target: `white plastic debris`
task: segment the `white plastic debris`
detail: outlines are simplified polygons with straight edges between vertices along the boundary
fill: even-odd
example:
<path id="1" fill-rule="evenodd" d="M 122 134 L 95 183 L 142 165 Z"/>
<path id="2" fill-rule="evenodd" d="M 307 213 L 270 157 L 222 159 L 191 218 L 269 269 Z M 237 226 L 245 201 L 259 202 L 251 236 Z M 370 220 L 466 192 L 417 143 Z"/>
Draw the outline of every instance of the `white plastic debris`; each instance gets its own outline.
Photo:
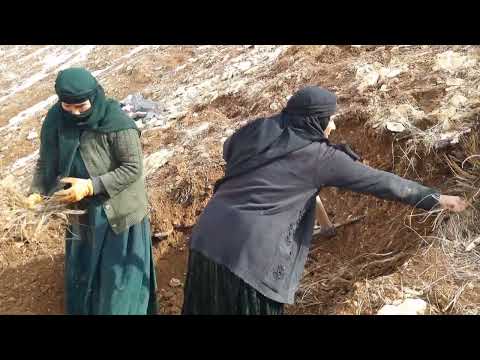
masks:
<path id="1" fill-rule="evenodd" d="M 410 298 L 412 299 L 407 299 L 398 305 L 386 305 L 381 308 L 377 314 L 378 315 L 424 315 L 427 309 L 427 304 L 424 300 L 416 298 L 416 299 Z"/>
<path id="2" fill-rule="evenodd" d="M 388 130 L 392 132 L 399 133 L 405 131 L 405 126 L 401 123 L 397 122 L 388 121 L 385 125 Z"/>

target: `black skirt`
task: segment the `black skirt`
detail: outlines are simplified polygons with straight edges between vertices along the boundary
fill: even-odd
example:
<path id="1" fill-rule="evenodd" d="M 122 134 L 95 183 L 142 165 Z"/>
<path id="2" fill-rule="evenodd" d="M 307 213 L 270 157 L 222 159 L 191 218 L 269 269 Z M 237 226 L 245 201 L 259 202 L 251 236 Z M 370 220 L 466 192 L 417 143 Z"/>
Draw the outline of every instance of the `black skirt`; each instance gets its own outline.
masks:
<path id="1" fill-rule="evenodd" d="M 182 312 L 185 315 L 279 315 L 283 314 L 284 304 L 277 302 L 266 297 L 260 293 L 234 274 L 227 268 L 212 261 L 197 251 L 191 250 L 189 255 L 188 268 L 184 292 L 184 302 Z"/>

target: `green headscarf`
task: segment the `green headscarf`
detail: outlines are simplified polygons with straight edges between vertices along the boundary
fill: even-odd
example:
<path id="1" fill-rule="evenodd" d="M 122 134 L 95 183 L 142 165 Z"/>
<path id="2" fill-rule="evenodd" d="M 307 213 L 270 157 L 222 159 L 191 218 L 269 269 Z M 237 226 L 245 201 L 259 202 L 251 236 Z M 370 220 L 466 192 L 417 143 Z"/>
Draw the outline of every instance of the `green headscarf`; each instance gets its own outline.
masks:
<path id="1" fill-rule="evenodd" d="M 78 115 L 75 115 L 66 111 L 58 104 L 63 117 L 62 127 L 85 129 L 105 133 L 118 131 L 133 128 L 138 130 L 135 122 L 122 111 L 118 102 L 112 99 L 106 99 L 104 91 L 90 72 L 82 68 L 70 68 L 59 73 L 55 83 L 55 89 L 60 101 L 70 104 L 77 104 L 85 101 L 90 100 L 92 106 L 89 110 Z"/>
<path id="2" fill-rule="evenodd" d="M 58 134 L 58 171 L 60 177 L 69 175 L 73 159 L 80 143 L 81 132 L 85 130 L 106 133 L 115 132 L 128 129 L 135 129 L 140 133 L 135 123 L 121 108 L 119 103 L 112 99 L 107 99 L 103 89 L 90 72 L 82 68 L 70 68 L 59 72 L 55 84 L 55 90 L 60 100 L 49 111 L 45 120 L 46 126 L 56 128 L 55 132 Z M 86 101 L 88 99 L 91 103 L 91 108 L 87 111 L 78 115 L 67 112 L 62 108 L 61 103 L 76 104 Z"/>

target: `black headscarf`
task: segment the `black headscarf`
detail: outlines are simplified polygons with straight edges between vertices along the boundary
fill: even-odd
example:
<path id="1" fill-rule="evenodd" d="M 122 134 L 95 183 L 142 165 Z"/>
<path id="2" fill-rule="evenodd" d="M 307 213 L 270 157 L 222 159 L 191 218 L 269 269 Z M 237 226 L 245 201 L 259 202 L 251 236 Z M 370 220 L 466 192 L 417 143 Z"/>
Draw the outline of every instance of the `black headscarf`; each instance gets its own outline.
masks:
<path id="1" fill-rule="evenodd" d="M 231 178 L 242 175 L 281 158 L 314 142 L 329 142 L 323 133 L 329 123 L 330 117 L 336 110 L 336 96 L 327 90 L 316 86 L 309 86 L 298 91 L 290 98 L 286 106 L 281 113 L 269 118 L 258 118 L 235 133 L 224 143 L 224 159 L 226 163 L 225 177 L 216 182 L 214 192 L 224 182 Z"/>

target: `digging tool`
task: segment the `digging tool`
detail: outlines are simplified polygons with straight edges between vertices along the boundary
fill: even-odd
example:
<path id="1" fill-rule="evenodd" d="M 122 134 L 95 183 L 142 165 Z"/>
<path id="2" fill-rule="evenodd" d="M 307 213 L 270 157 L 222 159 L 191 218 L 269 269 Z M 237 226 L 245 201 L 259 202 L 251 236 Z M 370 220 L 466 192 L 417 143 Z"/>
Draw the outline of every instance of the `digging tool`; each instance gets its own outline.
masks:
<path id="1" fill-rule="evenodd" d="M 367 216 L 365 215 L 360 215 L 346 220 L 346 221 L 335 224 L 334 224 L 326 231 L 325 232 L 325 228 L 321 226 L 317 226 L 314 228 L 313 235 L 314 238 L 320 236 L 324 235 L 331 236 L 335 235 L 337 229 L 341 227 L 349 225 L 357 222 L 361 220 Z M 330 229 L 334 229 L 335 233 L 329 232 L 328 230 Z"/>
<path id="2" fill-rule="evenodd" d="M 330 220 L 328 216 L 321 200 L 319 196 L 316 196 L 316 219 L 318 224 L 323 227 L 332 227 L 333 225 Z"/>
<path id="3" fill-rule="evenodd" d="M 320 231 L 323 236 L 331 237 L 335 235 L 336 234 L 336 230 L 330 220 L 321 200 L 319 196 L 317 194 L 316 199 L 316 219 L 318 226 L 319 231 Z"/>

